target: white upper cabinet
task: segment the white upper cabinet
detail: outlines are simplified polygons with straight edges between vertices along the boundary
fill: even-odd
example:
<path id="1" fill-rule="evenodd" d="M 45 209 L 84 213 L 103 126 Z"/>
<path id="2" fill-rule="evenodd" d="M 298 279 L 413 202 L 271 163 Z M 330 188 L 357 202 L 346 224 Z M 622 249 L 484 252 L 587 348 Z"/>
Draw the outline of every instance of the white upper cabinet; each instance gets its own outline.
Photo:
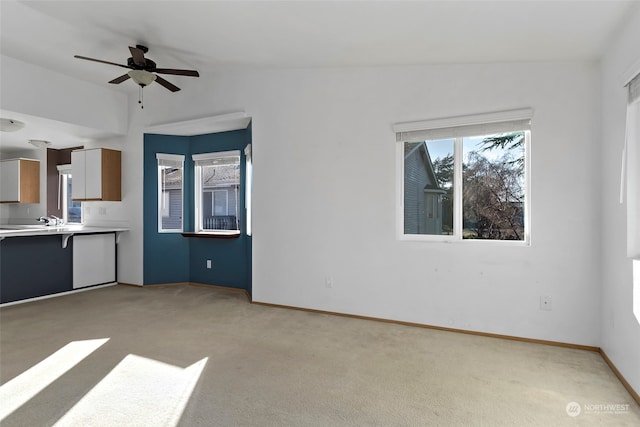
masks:
<path id="1" fill-rule="evenodd" d="M 21 159 L 11 159 L 0 161 L 0 203 L 39 203 L 40 199 L 40 161 L 31 159 Z"/>
<path id="2" fill-rule="evenodd" d="M 96 149 L 78 150 L 71 152 L 72 178 L 73 176 L 72 193 L 72 199 L 79 201 L 121 201 L 121 152 L 116 150 L 98 148 Z"/>
<path id="3" fill-rule="evenodd" d="M 85 176 L 86 168 L 86 155 L 84 151 L 74 151 L 71 153 L 72 171 L 72 200 L 81 200 L 85 198 L 86 194 Z"/>

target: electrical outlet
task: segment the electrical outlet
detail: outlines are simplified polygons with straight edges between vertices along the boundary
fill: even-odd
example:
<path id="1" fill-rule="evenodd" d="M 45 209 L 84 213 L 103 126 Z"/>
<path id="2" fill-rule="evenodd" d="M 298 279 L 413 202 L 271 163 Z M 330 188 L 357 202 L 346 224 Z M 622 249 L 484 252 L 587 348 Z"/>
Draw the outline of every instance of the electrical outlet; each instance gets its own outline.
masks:
<path id="1" fill-rule="evenodd" d="M 206 267 L 207 269 L 211 269 L 212 267 L 212 259 L 211 261 L 210 259 L 206 261 Z"/>
<path id="2" fill-rule="evenodd" d="M 550 311 L 552 310 L 552 301 L 551 296 L 546 295 L 548 296 L 541 296 L 540 299 L 540 308 L 541 310 Z"/>
<path id="3" fill-rule="evenodd" d="M 326 276 L 325 279 L 325 287 L 328 288 L 333 288 L 333 277 L 331 276 Z"/>

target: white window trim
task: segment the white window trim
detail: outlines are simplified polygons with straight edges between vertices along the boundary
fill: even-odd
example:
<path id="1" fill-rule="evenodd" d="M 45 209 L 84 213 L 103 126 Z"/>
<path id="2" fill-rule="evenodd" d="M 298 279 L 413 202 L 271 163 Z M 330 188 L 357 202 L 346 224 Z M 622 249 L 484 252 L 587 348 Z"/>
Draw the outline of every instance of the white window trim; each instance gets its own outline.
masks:
<path id="1" fill-rule="evenodd" d="M 161 153 L 156 153 L 157 165 L 156 164 L 157 174 L 157 188 L 158 196 L 156 201 L 158 233 L 181 233 L 184 229 L 184 159 L 184 155 Z M 180 168 L 182 171 L 182 187 L 180 203 L 183 209 L 180 221 L 180 229 L 164 229 L 162 226 L 162 218 L 163 218 L 161 205 L 164 201 L 161 166 Z M 170 195 L 169 197 L 169 204 L 170 202 Z"/>
<path id="2" fill-rule="evenodd" d="M 626 227 L 627 237 L 626 247 L 627 257 L 631 258 L 632 268 L 633 312 L 636 319 L 640 324 L 640 237 L 640 225 L 634 222 L 640 208 L 640 201 L 635 193 L 640 182 L 640 173 L 637 166 L 629 168 L 628 161 L 631 163 L 634 158 L 634 151 L 640 150 L 640 119 L 634 126 L 632 122 L 634 114 L 640 117 L 640 81 L 636 80 L 640 77 L 640 58 L 626 71 L 622 78 L 622 85 L 628 93 L 624 148 L 622 154 L 620 194 L 620 204 L 625 202 L 625 190 L 627 194 L 626 202 L 627 204 L 626 211 L 627 223 Z M 635 137 L 635 143 L 628 144 L 631 137 Z M 635 178 L 634 184 L 626 180 Z M 629 154 L 630 145 L 632 146 Z"/>
<path id="3" fill-rule="evenodd" d="M 437 242 L 444 243 L 517 246 L 531 246 L 531 191 L 530 172 L 531 168 L 530 141 L 530 121 L 533 115 L 533 110 L 528 108 L 508 111 L 411 122 L 398 123 L 393 125 L 393 129 L 396 135 L 396 235 L 398 240 L 403 241 Z M 463 217 L 462 212 L 462 171 L 463 167 L 462 144 L 462 137 L 512 131 L 525 131 L 524 155 L 525 159 L 525 177 L 524 236 L 523 240 L 463 239 L 462 234 Z M 454 148 L 454 204 L 453 208 L 454 234 L 448 235 L 404 234 L 404 143 L 408 141 L 417 141 L 428 139 L 424 137 L 435 138 L 446 138 L 455 139 Z M 465 128 L 460 132 L 452 128 Z M 449 127 L 453 132 L 447 132 Z"/>
<path id="4" fill-rule="evenodd" d="M 229 235 L 240 234 L 240 230 L 206 230 L 202 228 L 202 224 L 203 220 L 202 215 L 202 195 L 203 191 L 202 186 L 202 169 L 203 163 L 207 163 L 218 158 L 231 157 L 238 157 L 239 161 L 241 160 L 241 154 L 240 150 L 229 150 L 231 151 L 214 152 L 195 154 L 192 155 L 192 159 L 195 163 L 194 170 L 194 229 L 195 233 L 210 234 Z M 212 205 L 213 203 L 213 194 L 212 196 Z"/>
<path id="5" fill-rule="evenodd" d="M 252 145 L 248 144 L 244 149 L 245 157 L 245 207 L 246 214 L 245 223 L 246 221 L 245 229 L 247 236 L 252 236 L 252 186 L 253 174 L 252 151 Z"/>
<path id="6" fill-rule="evenodd" d="M 171 216 L 170 215 L 170 195 L 169 191 L 163 190 L 162 191 L 162 206 L 160 207 L 161 215 L 162 218 Z"/>
<path id="7" fill-rule="evenodd" d="M 68 209 L 69 207 L 67 203 L 68 189 L 67 191 L 68 183 L 68 177 L 72 175 L 72 168 L 71 164 L 65 164 L 63 165 L 57 165 L 58 175 L 59 173 L 58 192 L 58 207 L 62 212 L 62 217 L 63 223 L 68 224 Z M 74 224 L 84 224 L 84 203 L 81 202 L 80 213 L 81 219 L 80 223 L 71 223 Z"/>
<path id="8" fill-rule="evenodd" d="M 68 223 L 69 214 L 67 201 L 68 193 L 67 186 L 68 188 L 68 176 L 70 175 L 66 174 L 60 174 L 61 184 L 61 193 L 59 197 L 63 202 L 62 202 L 60 207 L 62 211 L 62 219 L 64 224 Z"/>
<path id="9" fill-rule="evenodd" d="M 637 219 L 640 212 L 640 199 L 637 194 L 640 187 L 640 169 L 636 160 L 640 157 L 640 72 L 625 85 L 628 95 L 625 130 L 625 138 L 622 155 L 621 167 L 620 200 L 621 204 L 626 202 L 627 227 L 627 257 L 640 260 L 640 225 Z"/>

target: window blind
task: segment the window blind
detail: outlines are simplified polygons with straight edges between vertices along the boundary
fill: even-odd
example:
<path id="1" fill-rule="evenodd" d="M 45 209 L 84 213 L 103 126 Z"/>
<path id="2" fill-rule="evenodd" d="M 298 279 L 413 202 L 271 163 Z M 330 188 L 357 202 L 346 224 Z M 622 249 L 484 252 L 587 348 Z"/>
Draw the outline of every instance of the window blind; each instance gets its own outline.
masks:
<path id="1" fill-rule="evenodd" d="M 64 165 L 57 165 L 57 169 L 59 173 L 59 175 L 71 175 L 72 173 L 72 169 L 71 164 L 66 164 Z"/>
<path id="2" fill-rule="evenodd" d="M 196 165 L 197 166 L 211 166 L 218 165 L 235 164 L 239 163 L 240 159 L 240 150 L 231 150 L 233 151 L 215 152 L 211 153 L 193 154 L 192 158 Z"/>
<path id="3" fill-rule="evenodd" d="M 429 120 L 394 124 L 393 129 L 396 133 L 396 142 L 415 142 L 427 140 L 453 138 L 457 137 L 485 135 L 526 130 L 530 130 L 533 113 L 533 109 L 520 109 L 507 111 Z"/>
<path id="4" fill-rule="evenodd" d="M 159 166 L 169 167 L 176 168 L 181 168 L 184 163 L 184 155 L 171 154 L 161 153 L 156 153 L 156 156 Z"/>

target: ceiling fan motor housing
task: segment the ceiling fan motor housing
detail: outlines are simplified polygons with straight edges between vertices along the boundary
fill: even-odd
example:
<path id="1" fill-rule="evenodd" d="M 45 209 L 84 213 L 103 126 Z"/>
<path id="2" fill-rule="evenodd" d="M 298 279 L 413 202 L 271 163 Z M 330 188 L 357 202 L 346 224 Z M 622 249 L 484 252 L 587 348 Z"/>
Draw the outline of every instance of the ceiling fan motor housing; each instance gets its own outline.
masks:
<path id="1" fill-rule="evenodd" d="M 152 71 L 156 69 L 156 63 L 152 60 L 148 58 L 145 58 L 145 65 L 141 66 L 135 63 L 133 57 L 129 57 L 127 60 L 127 64 L 130 68 L 144 70 L 148 71 Z"/>

